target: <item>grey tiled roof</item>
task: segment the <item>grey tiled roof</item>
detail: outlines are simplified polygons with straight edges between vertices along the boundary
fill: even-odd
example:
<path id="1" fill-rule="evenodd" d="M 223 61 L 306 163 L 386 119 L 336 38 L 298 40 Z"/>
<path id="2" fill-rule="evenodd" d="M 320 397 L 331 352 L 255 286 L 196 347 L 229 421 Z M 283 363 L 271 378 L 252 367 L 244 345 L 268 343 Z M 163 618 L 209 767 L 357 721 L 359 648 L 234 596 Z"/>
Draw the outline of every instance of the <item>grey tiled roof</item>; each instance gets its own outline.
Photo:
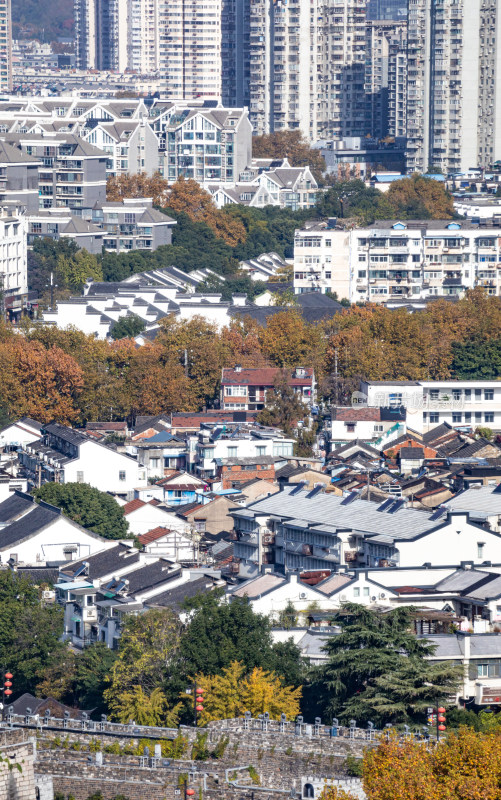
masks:
<path id="1" fill-rule="evenodd" d="M 447 501 L 447 506 L 452 509 L 458 511 L 476 511 L 485 513 L 486 516 L 490 514 L 497 514 L 501 515 L 501 494 L 493 492 L 496 487 L 488 486 L 480 486 L 477 488 L 471 488 L 459 494 Z"/>
<path id="2" fill-rule="evenodd" d="M 34 498 L 21 492 L 16 491 L 6 500 L 0 503 L 0 523 L 11 522 L 31 508 L 34 504 Z"/>
<path id="3" fill-rule="evenodd" d="M 401 508 L 394 514 L 377 511 L 377 504 L 357 499 L 348 504 L 343 504 L 344 498 L 328 493 L 320 493 L 311 499 L 307 497 L 308 491 L 304 490 L 292 494 L 298 487 L 286 486 L 282 491 L 251 504 L 247 509 L 253 512 L 274 514 L 291 519 L 307 520 L 309 524 L 327 523 L 338 528 L 349 528 L 370 535 L 382 535 L 390 540 L 411 540 L 421 534 L 434 529 L 440 525 L 440 520 L 432 522 L 430 513 L 414 509 Z"/>
<path id="4" fill-rule="evenodd" d="M 101 578 L 107 575 L 111 575 L 114 570 L 118 570 L 127 565 L 134 566 L 139 560 L 139 551 L 130 552 L 130 547 L 123 544 L 117 544 L 117 546 L 99 552 L 95 554 L 71 563 L 64 567 L 64 574 L 70 579 L 84 562 L 88 562 L 89 570 L 88 576 L 90 580 Z"/>
<path id="5" fill-rule="evenodd" d="M 45 505 L 38 505 L 30 512 L 20 519 L 0 530 L 0 549 L 4 549 L 24 540 L 44 529 L 56 520 L 60 515 L 60 511 L 49 507 Z"/>

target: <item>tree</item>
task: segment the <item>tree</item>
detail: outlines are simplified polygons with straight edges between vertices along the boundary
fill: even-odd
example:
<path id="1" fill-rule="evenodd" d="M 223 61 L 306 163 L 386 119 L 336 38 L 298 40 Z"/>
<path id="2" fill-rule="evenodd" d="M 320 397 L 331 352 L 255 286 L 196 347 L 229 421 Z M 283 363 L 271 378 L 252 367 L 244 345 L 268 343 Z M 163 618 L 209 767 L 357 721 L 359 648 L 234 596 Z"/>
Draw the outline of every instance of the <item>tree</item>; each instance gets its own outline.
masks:
<path id="1" fill-rule="evenodd" d="M 232 247 L 241 242 L 245 241 L 245 228 L 241 223 L 218 210 L 210 194 L 206 191 L 193 179 L 185 179 L 182 175 L 172 186 L 167 206 L 175 212 L 183 212 L 194 222 L 205 222 L 218 238 L 222 239 Z"/>
<path id="2" fill-rule="evenodd" d="M 196 683 L 205 690 L 204 709 L 200 717 L 202 724 L 215 719 L 225 719 L 242 716 L 248 710 L 254 718 L 267 711 L 272 719 L 279 719 L 281 714 L 285 713 L 288 719 L 293 719 L 299 714 L 301 689 L 283 685 L 282 681 L 276 674 L 256 667 L 249 673 L 241 662 L 234 661 L 228 667 L 223 669 L 221 675 L 206 676 L 201 674 L 196 675 Z"/>
<path id="3" fill-rule="evenodd" d="M 127 198 L 152 198 L 154 205 L 160 205 L 165 206 L 168 198 L 168 181 L 157 172 L 150 176 L 143 172 L 135 174 L 124 174 L 117 176 L 110 176 L 107 181 L 106 192 L 107 200 L 112 201 L 119 202 Z"/>
<path id="4" fill-rule="evenodd" d="M 59 279 L 72 290 L 80 292 L 88 279 L 99 281 L 103 281 L 103 276 L 101 267 L 96 256 L 83 249 L 75 253 L 72 257 L 64 255 L 59 255 L 57 262 L 57 274 Z"/>
<path id="5" fill-rule="evenodd" d="M 451 219 L 454 215 L 453 197 L 445 188 L 444 184 L 436 180 L 415 173 L 410 177 L 392 183 L 386 195 L 387 199 L 394 211 L 393 218 L 402 219 Z"/>
<path id="6" fill-rule="evenodd" d="M 471 729 L 464 727 L 457 732 L 449 734 L 439 747 L 429 749 L 424 743 L 411 740 L 401 741 L 394 735 L 380 742 L 379 747 L 365 750 L 363 768 L 363 786 L 369 800 L 464 800 L 498 800 L 501 781 L 501 753 L 499 732 L 494 734 L 477 733 Z"/>
<path id="7" fill-rule="evenodd" d="M 254 613 L 246 598 L 233 598 L 230 604 L 222 602 L 222 591 L 216 590 L 197 597 L 187 603 L 185 608 L 192 611 L 191 619 L 181 638 L 179 652 L 179 670 L 186 681 L 198 674 L 218 675 L 234 661 L 241 661 L 247 673 L 256 667 L 274 671 L 296 686 L 302 681 L 303 667 L 299 649 L 290 641 L 273 646 L 270 620 L 265 616 Z"/>
<path id="8" fill-rule="evenodd" d="M 47 483 L 33 490 L 33 494 L 37 500 L 42 500 L 62 509 L 63 513 L 78 524 L 108 539 L 120 539 L 129 537 L 128 528 L 128 523 L 124 516 L 123 509 L 110 495 L 84 483 L 70 483 L 65 484 L 55 483 Z"/>
<path id="9" fill-rule="evenodd" d="M 139 316 L 135 314 L 120 317 L 111 327 L 110 334 L 111 338 L 115 340 L 123 338 L 133 338 L 143 331 L 145 330 L 146 324 Z"/>
<path id="10" fill-rule="evenodd" d="M 289 600 L 287 604 L 283 610 L 279 612 L 278 619 L 278 624 L 282 627 L 286 629 L 290 629 L 295 627 L 297 623 L 297 615 L 296 610 L 291 600 Z"/>
<path id="11" fill-rule="evenodd" d="M 133 686 L 116 697 L 112 706 L 113 716 L 118 722 L 127 723 L 131 720 L 140 725 L 170 727 L 177 726 L 179 718 L 179 708 L 173 708 L 169 712 L 165 695 L 161 688 L 156 686 L 148 695 L 141 686 Z"/>
<path id="12" fill-rule="evenodd" d="M 319 149 L 311 148 L 308 142 L 300 130 L 282 130 L 271 133 L 253 137 L 253 158 L 260 158 L 287 159 L 292 167 L 304 166 L 310 166 L 317 180 L 321 180 L 326 168 L 325 161 Z"/>
<path id="13" fill-rule="evenodd" d="M 425 720 L 427 707 L 435 705 L 437 697 L 446 698 L 457 686 L 459 678 L 456 668 L 441 664 L 437 667 L 425 658 L 434 652 L 433 644 L 419 639 L 410 631 L 413 607 L 399 608 L 384 614 L 355 604 L 347 604 L 333 616 L 333 623 L 343 624 L 341 634 L 330 639 L 325 648 L 328 655 L 327 663 L 316 670 L 310 689 L 310 695 L 316 696 L 324 715 L 335 715 L 345 720 L 353 718 L 365 722 L 370 720 L 380 727 L 394 719 L 401 723 Z"/>
<path id="14" fill-rule="evenodd" d="M 475 433 L 476 435 L 489 441 L 491 441 L 493 437 L 493 430 L 488 427 L 484 427 L 480 426 L 476 428 Z"/>
<path id="15" fill-rule="evenodd" d="M 120 720 L 132 713 L 154 716 L 165 723 L 178 713 L 179 706 L 175 706 L 169 710 L 165 693 L 168 684 L 172 681 L 180 639 L 180 625 L 178 616 L 166 609 L 152 609 L 136 617 L 130 616 L 125 619 L 119 645 L 118 655 L 112 667 L 109 679 L 109 684 L 104 693 L 104 698 L 114 719 Z"/>
<path id="16" fill-rule="evenodd" d="M 63 630 L 63 610 L 58 606 L 42 607 L 39 589 L 28 579 L 8 570 L 0 571 L 0 664 L 13 673 L 13 692 L 17 695 L 27 692 L 34 692 L 37 684 L 48 667 L 59 662 L 67 654 L 67 646 L 60 641 Z"/>
<path id="17" fill-rule="evenodd" d="M 304 420 L 310 415 L 308 409 L 299 396 L 289 384 L 287 374 L 283 373 L 276 378 L 273 390 L 266 393 L 266 400 L 265 407 L 258 414 L 257 421 L 263 425 L 280 428 L 288 437 L 293 435 L 299 421 Z"/>
<path id="18" fill-rule="evenodd" d="M 452 342 L 452 357 L 451 372 L 454 378 L 462 380 L 497 380 L 501 375 L 501 339 L 491 339 L 487 341 L 476 340 Z"/>
<path id="19" fill-rule="evenodd" d="M 55 420 L 67 424 L 78 417 L 76 401 L 83 388 L 83 375 L 80 367 L 73 358 L 56 346 L 46 349 L 41 343 L 34 341 L 27 342 L 23 336 L 15 336 L 0 342 L 0 396 L 2 404 L 7 412 L 14 417 L 29 416 L 45 423 Z"/>

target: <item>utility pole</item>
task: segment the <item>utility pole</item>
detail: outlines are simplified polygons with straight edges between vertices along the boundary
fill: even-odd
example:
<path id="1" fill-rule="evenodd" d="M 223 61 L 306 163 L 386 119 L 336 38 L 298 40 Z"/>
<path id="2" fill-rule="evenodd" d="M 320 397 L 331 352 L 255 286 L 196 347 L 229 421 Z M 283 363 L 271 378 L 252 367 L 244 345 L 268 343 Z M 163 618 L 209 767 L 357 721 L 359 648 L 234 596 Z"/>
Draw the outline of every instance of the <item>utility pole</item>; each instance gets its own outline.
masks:
<path id="1" fill-rule="evenodd" d="M 53 272 L 51 272 L 50 275 L 50 285 L 51 305 L 51 310 L 53 310 L 54 304 L 54 285 Z"/>
<path id="2" fill-rule="evenodd" d="M 338 402 L 338 352 L 337 347 L 334 352 L 335 358 L 334 374 L 335 378 L 335 404 L 337 408 Z"/>

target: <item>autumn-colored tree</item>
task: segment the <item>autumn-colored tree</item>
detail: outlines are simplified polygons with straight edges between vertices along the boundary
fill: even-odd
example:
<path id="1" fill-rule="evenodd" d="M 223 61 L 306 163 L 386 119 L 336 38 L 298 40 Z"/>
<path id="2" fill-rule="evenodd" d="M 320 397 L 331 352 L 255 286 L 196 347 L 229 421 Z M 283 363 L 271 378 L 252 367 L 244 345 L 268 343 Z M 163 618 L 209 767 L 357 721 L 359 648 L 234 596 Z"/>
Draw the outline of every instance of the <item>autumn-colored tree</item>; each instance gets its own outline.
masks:
<path id="1" fill-rule="evenodd" d="M 325 161 L 320 150 L 311 147 L 300 130 L 282 130 L 271 133 L 253 137 L 253 157 L 258 158 L 266 158 L 281 159 L 285 157 L 293 167 L 302 166 L 310 166 L 317 179 L 321 179 L 326 169 Z"/>
<path id="2" fill-rule="evenodd" d="M 240 243 L 245 241 L 246 235 L 245 228 L 240 221 L 217 209 L 213 199 L 209 193 L 201 187 L 197 181 L 180 176 L 176 182 L 172 185 L 168 202 L 163 204 L 173 211 L 186 214 L 193 221 L 206 223 L 213 231 L 217 237 L 222 239 L 233 247 Z"/>
<path id="3" fill-rule="evenodd" d="M 23 337 L 17 336 L 0 343 L 0 402 L 14 417 L 29 416 L 45 423 L 54 420 L 64 423 L 69 423 L 78 417 L 77 399 L 83 388 L 83 375 L 82 370 L 76 361 L 56 346 L 46 349 L 40 342 L 26 342 Z"/>
<path id="4" fill-rule="evenodd" d="M 281 429 L 288 436 L 293 436 L 299 421 L 307 420 L 309 414 L 309 410 L 302 400 L 300 395 L 294 391 L 293 387 L 289 385 L 289 374 L 285 371 L 278 374 L 274 385 L 274 389 L 267 391 L 265 406 L 258 414 L 257 420 L 260 424 Z"/>
<path id="5" fill-rule="evenodd" d="M 157 172 L 148 177 L 147 173 L 129 174 L 125 174 L 117 176 L 110 176 L 107 181 L 106 192 L 107 200 L 112 201 L 119 202 L 127 198 L 152 198 L 155 205 L 165 206 L 168 199 L 168 181 Z"/>
<path id="6" fill-rule="evenodd" d="M 157 687 L 147 694 L 141 686 L 134 686 L 119 695 L 113 705 L 113 716 L 118 722 L 127 723 L 132 719 L 139 725 L 170 727 L 177 726 L 179 721 L 180 705 L 169 710 L 166 697 L 161 688 Z"/>
<path id="7" fill-rule="evenodd" d="M 363 785 L 369 800 L 468 800 L 499 800 L 499 787 L 501 783 L 501 738 L 499 733 L 478 733 L 468 728 L 461 728 L 458 732 L 450 733 L 440 746 L 431 749 L 422 742 L 402 741 L 395 735 L 382 740 L 378 747 L 365 751 L 363 767 Z"/>
<path id="8" fill-rule="evenodd" d="M 196 683 L 205 690 L 204 710 L 200 718 L 202 724 L 215 719 L 224 719 L 242 716 L 247 710 L 255 717 L 267 711 L 272 719 L 279 719 L 281 714 L 285 713 L 289 719 L 295 718 L 299 712 L 301 695 L 301 687 L 296 689 L 284 686 L 281 678 L 274 673 L 257 667 L 247 674 L 244 665 L 240 662 L 234 661 L 218 675 L 210 676 L 196 675 Z"/>
<path id="9" fill-rule="evenodd" d="M 398 219 L 451 219 L 454 215 L 453 198 L 441 182 L 416 173 L 409 177 L 392 183 L 386 195 L 387 199 L 394 211 L 394 217 Z"/>
<path id="10" fill-rule="evenodd" d="M 318 377 L 322 369 L 325 344 L 325 336 L 321 326 L 306 323 L 299 310 L 292 307 L 287 310 L 273 315 L 268 319 L 266 327 L 262 327 L 259 332 L 259 338 L 263 355 L 273 364 L 279 367 L 313 366 Z"/>
<path id="11" fill-rule="evenodd" d="M 168 710 L 163 688 L 168 681 L 172 671 L 179 644 L 180 626 L 178 617 L 169 610 L 155 609 L 135 617 L 130 616 L 126 619 L 120 639 L 118 656 L 113 665 L 109 679 L 109 685 L 104 693 L 104 698 L 113 717 L 120 721 L 128 721 L 127 714 L 143 715 L 144 718 L 166 721 L 178 712 L 178 707 Z"/>

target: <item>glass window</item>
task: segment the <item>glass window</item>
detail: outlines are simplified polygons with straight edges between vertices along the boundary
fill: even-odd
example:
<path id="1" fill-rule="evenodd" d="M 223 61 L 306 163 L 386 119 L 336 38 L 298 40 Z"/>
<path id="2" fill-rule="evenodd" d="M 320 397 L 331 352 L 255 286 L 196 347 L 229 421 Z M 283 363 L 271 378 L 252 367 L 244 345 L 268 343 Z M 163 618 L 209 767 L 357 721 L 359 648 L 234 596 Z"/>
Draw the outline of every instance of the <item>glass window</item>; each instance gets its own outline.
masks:
<path id="1" fill-rule="evenodd" d="M 494 398 L 494 390 L 492 389 L 488 389 L 484 390 L 484 399 L 487 400 L 493 400 Z"/>
<path id="2" fill-rule="evenodd" d="M 430 423 L 438 423 L 439 421 L 439 414 L 436 412 L 430 412 L 430 417 L 429 419 Z"/>
<path id="3" fill-rule="evenodd" d="M 483 558 L 484 556 L 484 551 L 485 543 L 481 542 L 477 542 L 477 557 L 479 558 Z"/>
<path id="4" fill-rule="evenodd" d="M 236 458 L 238 454 L 238 447 L 228 447 L 228 458 Z"/>
<path id="5" fill-rule="evenodd" d="M 484 421 L 489 423 L 493 423 L 494 421 L 494 413 L 492 412 L 488 412 L 484 414 Z"/>
<path id="6" fill-rule="evenodd" d="M 119 481 L 125 481 L 126 479 L 126 471 L 119 471 Z"/>

